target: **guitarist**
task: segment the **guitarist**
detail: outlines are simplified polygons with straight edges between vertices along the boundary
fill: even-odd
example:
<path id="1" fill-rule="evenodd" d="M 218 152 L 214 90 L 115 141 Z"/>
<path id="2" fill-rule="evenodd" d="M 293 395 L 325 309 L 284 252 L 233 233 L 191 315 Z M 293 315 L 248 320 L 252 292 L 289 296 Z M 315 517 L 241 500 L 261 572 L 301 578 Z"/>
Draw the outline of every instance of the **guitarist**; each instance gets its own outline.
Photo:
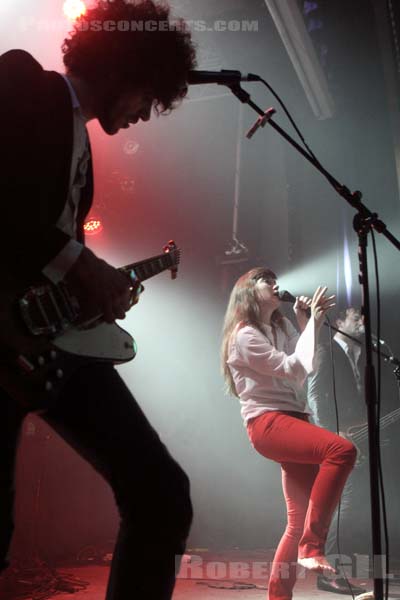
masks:
<path id="1" fill-rule="evenodd" d="M 363 393 L 362 378 L 362 346 L 344 335 L 347 334 L 358 340 L 362 339 L 364 332 L 363 320 L 359 310 L 353 307 L 349 307 L 339 313 L 334 325 L 345 334 L 337 332 L 333 337 L 332 346 L 336 393 L 340 429 L 344 436 L 346 429 L 354 425 L 358 425 L 366 420 L 366 412 Z M 334 432 L 337 430 L 335 400 L 333 391 L 331 349 L 331 343 L 322 343 L 317 349 L 317 370 L 308 378 L 308 402 L 314 413 L 314 420 L 317 424 Z M 351 510 L 354 505 L 355 495 L 367 480 L 364 469 L 356 469 L 350 476 L 342 493 L 340 513 L 341 530 L 346 532 L 345 521 L 348 530 L 352 527 L 350 519 L 352 515 Z M 362 593 L 366 590 L 351 583 L 351 590 L 345 578 L 340 577 L 330 578 L 324 575 L 319 575 L 317 579 L 317 587 L 321 590 L 350 595 Z M 336 512 L 331 524 L 326 545 L 326 557 L 337 555 L 337 529 L 338 513 Z M 356 509 L 359 510 L 369 496 L 365 489 L 364 499 Z"/>
<path id="2" fill-rule="evenodd" d="M 186 94 L 188 72 L 194 67 L 195 53 L 188 29 L 170 20 L 168 7 L 149 0 L 132 3 L 127 0 L 99 1 L 76 23 L 73 31 L 63 45 L 65 75 L 44 70 L 32 56 L 21 50 L 12 50 L 0 56 L 0 124 L 2 147 L 0 186 L 3 205 L 1 246 L 2 290 L 0 300 L 12 289 L 17 293 L 42 280 L 56 283 L 65 280 L 85 311 L 96 314 L 103 313 L 107 323 L 123 317 L 136 297 L 131 281 L 84 246 L 83 224 L 92 202 L 93 184 L 91 152 L 86 127 L 88 121 L 96 118 L 107 135 L 114 135 L 140 120 L 149 121 L 153 107 L 159 114 L 171 110 Z M 66 383 L 57 401 L 48 406 L 46 400 L 28 408 L 22 406 L 0 386 L 0 568 L 3 585 L 7 578 L 8 552 L 13 530 L 14 471 L 15 455 L 22 422 L 29 409 L 39 411 L 44 420 L 103 475 L 114 491 L 121 518 L 121 526 L 114 554 L 106 600 L 134 598 L 165 600 L 171 597 L 175 580 L 175 555 L 182 555 L 191 520 L 188 478 L 172 458 L 113 366 L 93 363 L 79 369 Z M 148 28 L 118 29 L 119 23 L 152 23 Z M 7 370 L 4 358 L 7 339 L 0 342 L 1 365 Z"/>

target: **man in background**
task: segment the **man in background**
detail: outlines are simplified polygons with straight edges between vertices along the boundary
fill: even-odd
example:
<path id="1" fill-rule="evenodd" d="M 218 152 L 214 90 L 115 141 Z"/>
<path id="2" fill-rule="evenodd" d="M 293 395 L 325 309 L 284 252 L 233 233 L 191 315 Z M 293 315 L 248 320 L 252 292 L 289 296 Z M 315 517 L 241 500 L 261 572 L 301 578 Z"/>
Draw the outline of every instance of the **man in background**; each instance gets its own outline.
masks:
<path id="1" fill-rule="evenodd" d="M 335 333 L 331 342 L 323 343 L 318 346 L 316 361 L 316 371 L 308 378 L 308 401 L 317 425 L 324 427 L 334 432 L 338 432 L 352 440 L 349 428 L 366 422 L 366 410 L 363 393 L 362 372 L 362 340 L 364 333 L 363 320 L 359 310 L 351 306 L 339 313 L 334 325 L 341 331 Z M 366 487 L 368 480 L 366 469 L 356 465 L 345 486 L 340 503 L 340 530 L 344 532 L 352 529 L 353 509 L 359 510 L 369 496 Z M 365 589 L 349 583 L 342 576 L 331 578 L 320 574 L 317 579 L 317 587 L 321 590 L 350 595 L 364 593 Z M 329 532 L 326 544 L 326 558 L 337 556 L 338 552 L 337 537 L 339 511 L 336 511 Z M 335 396 L 339 421 L 337 423 Z M 335 394 L 333 383 L 333 374 L 335 383 Z"/>

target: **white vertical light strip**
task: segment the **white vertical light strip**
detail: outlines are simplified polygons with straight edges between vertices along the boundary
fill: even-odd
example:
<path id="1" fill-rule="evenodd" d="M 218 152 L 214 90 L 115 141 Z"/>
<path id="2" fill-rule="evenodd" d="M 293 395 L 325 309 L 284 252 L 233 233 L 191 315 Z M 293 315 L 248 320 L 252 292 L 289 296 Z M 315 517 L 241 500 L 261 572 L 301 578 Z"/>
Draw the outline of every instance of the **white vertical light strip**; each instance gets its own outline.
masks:
<path id="1" fill-rule="evenodd" d="M 344 238 L 343 257 L 344 271 L 346 294 L 347 306 L 352 306 L 352 272 L 350 256 L 349 248 L 348 239 L 346 231 L 344 231 Z"/>
<path id="2" fill-rule="evenodd" d="M 265 0 L 267 6 L 284 45 L 315 115 L 319 119 L 325 119 L 333 117 L 335 109 L 334 101 L 330 93 L 326 78 L 305 25 L 303 17 L 295 0 Z"/>
<path id="3" fill-rule="evenodd" d="M 340 250 L 338 249 L 336 257 L 336 290 L 335 292 L 337 300 L 339 299 L 340 295 L 340 275 L 341 255 Z"/>

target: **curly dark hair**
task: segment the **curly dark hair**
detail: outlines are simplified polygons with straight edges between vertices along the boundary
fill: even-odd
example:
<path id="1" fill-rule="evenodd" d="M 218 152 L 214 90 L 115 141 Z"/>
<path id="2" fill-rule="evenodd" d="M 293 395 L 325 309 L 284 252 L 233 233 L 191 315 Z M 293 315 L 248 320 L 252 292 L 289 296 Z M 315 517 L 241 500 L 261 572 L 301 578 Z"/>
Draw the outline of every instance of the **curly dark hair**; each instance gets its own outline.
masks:
<path id="1" fill-rule="evenodd" d="M 63 43 L 64 62 L 68 73 L 83 78 L 91 85 L 99 87 L 107 74 L 112 73 L 117 80 L 119 89 L 124 90 L 140 87 L 150 89 L 154 97 L 157 113 L 164 113 L 172 110 L 187 93 L 187 82 L 188 72 L 195 67 L 195 50 L 188 27 L 182 19 L 171 21 L 170 16 L 170 9 L 166 4 L 156 3 L 152 0 L 98 0 L 96 6 L 90 9 L 75 22 L 73 30 Z"/>

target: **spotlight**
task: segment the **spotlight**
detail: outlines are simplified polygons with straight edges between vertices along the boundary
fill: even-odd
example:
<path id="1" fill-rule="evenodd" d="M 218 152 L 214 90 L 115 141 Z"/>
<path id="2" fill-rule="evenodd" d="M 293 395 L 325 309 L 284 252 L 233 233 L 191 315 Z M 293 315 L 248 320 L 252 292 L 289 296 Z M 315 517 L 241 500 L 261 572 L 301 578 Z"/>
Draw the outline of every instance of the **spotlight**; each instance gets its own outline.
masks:
<path id="1" fill-rule="evenodd" d="M 300 3 L 289 0 L 265 0 L 266 4 L 296 72 L 314 113 L 318 119 L 324 119 L 333 118 L 335 111 L 335 104 L 329 89 L 328 81 L 322 68 L 299 7 Z M 317 3 L 312 2 L 308 8 L 314 10 Z"/>
<path id="2" fill-rule="evenodd" d="M 86 235 L 96 235 L 102 232 L 103 231 L 103 227 L 102 223 L 100 219 L 95 217 L 89 217 L 85 222 L 84 226 L 84 230 Z"/>
<path id="3" fill-rule="evenodd" d="M 81 0 L 65 0 L 63 7 L 64 14 L 70 21 L 74 21 L 85 14 L 87 9 L 85 3 Z"/>

